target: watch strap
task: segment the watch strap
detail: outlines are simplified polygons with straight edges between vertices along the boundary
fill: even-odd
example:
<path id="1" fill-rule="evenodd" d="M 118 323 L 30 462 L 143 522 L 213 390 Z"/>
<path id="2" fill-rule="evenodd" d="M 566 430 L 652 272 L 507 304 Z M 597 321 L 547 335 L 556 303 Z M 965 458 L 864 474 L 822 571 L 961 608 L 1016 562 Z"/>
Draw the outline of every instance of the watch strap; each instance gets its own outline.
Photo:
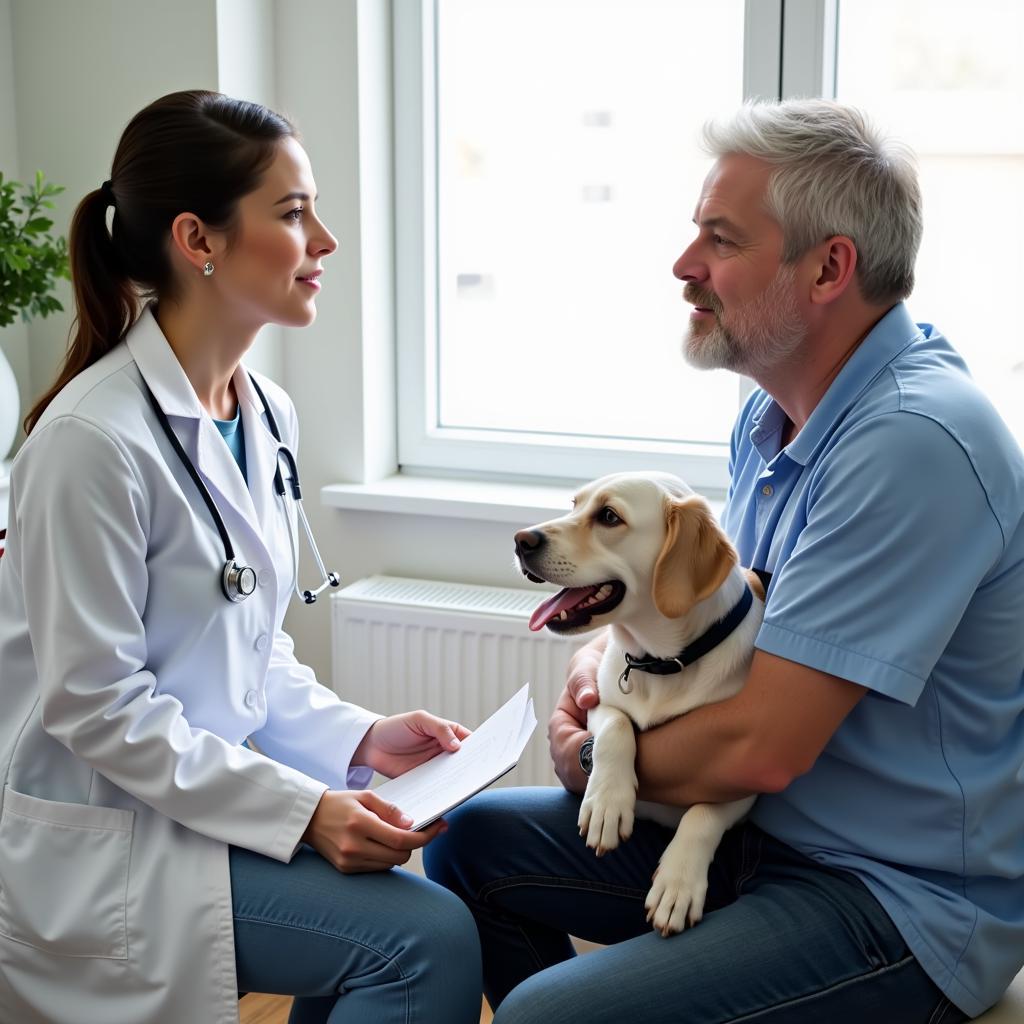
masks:
<path id="1" fill-rule="evenodd" d="M 589 736 L 583 743 L 579 750 L 579 760 L 580 766 L 585 775 L 589 777 L 592 773 L 593 767 L 593 749 L 595 740 L 593 736 Z"/>

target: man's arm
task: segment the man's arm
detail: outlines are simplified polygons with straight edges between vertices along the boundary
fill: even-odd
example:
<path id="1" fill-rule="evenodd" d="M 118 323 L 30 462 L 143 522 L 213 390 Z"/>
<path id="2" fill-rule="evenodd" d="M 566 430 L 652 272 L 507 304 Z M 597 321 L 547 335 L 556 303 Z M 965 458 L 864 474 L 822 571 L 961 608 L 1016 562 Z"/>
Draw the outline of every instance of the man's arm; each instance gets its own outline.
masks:
<path id="1" fill-rule="evenodd" d="M 725 802 L 758 793 L 779 791 L 811 767 L 839 725 L 866 692 L 865 687 L 761 651 L 756 651 L 746 684 L 737 696 L 716 704 L 706 705 L 638 736 L 639 798 L 680 806 L 703 802 Z M 596 703 L 596 667 L 604 648 L 603 637 L 580 650 L 571 661 L 567 684 L 549 724 L 549 742 L 557 776 L 568 790 L 582 794 L 587 782 L 578 764 L 578 750 L 586 736 L 586 709 Z"/>
<path id="2" fill-rule="evenodd" d="M 679 806 L 708 802 L 725 802 L 754 794 L 779 791 L 810 769 L 833 734 L 866 692 L 865 687 L 762 651 L 756 651 L 744 688 L 736 696 L 719 703 L 703 706 L 638 736 L 639 798 Z"/>

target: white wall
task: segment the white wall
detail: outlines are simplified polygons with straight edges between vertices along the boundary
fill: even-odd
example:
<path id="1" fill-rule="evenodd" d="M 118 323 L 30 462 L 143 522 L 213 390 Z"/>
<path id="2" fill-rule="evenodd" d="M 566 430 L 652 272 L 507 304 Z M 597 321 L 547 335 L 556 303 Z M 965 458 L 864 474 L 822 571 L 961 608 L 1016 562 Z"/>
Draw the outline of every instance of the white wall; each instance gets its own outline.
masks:
<path id="1" fill-rule="evenodd" d="M 394 284 L 391 143 L 390 5 L 380 0 L 309 0 L 302 4 L 303 18 L 292 17 L 297 8 L 293 0 L 280 0 L 278 10 L 278 102 L 283 111 L 298 120 L 320 190 L 319 209 L 339 241 L 339 251 L 327 261 L 317 323 L 302 331 L 284 332 L 285 383 L 298 407 L 302 432 L 300 464 L 308 512 L 326 564 L 348 582 L 376 572 L 509 586 L 523 581 L 512 569 L 512 532 L 508 525 L 420 516 L 337 511 L 318 504 L 320 487 L 341 481 L 373 481 L 394 471 L 396 464 L 394 369 Z M 292 606 L 286 625 L 302 655 L 326 681 L 329 670 L 329 607 L 324 600 L 311 607 Z M 304 559 L 302 579 L 313 581 L 311 559 Z M 318 29 L 310 35 L 306 19 Z"/>
<path id="2" fill-rule="evenodd" d="M 108 177 L 116 143 L 128 119 L 143 105 L 165 93 L 185 87 L 217 88 L 216 9 L 206 0 L 178 0 L 172 5 L 153 0 L 90 0 L 84 3 L 65 0 L 11 0 L 15 110 L 20 165 L 30 174 L 40 167 L 49 179 L 66 186 L 67 191 L 57 198 L 55 219 L 65 232 L 77 200 Z M 31 385 L 37 393 L 49 382 L 65 348 L 70 321 L 70 288 L 65 282 L 57 292 L 68 314 L 34 320 L 29 327 Z"/>
<path id="3" fill-rule="evenodd" d="M 216 88 L 272 105 L 296 121 L 310 155 L 320 194 L 319 209 L 341 245 L 326 265 L 317 323 L 304 331 L 280 331 L 280 346 L 262 341 L 255 362 L 283 381 L 298 406 L 302 431 L 300 462 L 308 511 L 328 565 L 348 581 L 377 572 L 513 585 L 511 529 L 507 525 L 424 517 L 334 511 L 320 507 L 319 489 L 328 482 L 374 480 L 394 469 L 393 306 L 390 115 L 389 4 L 383 0 L 86 0 L 0 0 L 0 33 L 8 13 L 13 37 L 14 114 L 19 165 L 26 172 L 40 166 L 50 178 L 67 186 L 54 217 L 64 232 L 76 199 L 106 179 L 118 137 L 129 117 L 147 102 L 167 92 L 188 87 Z M 287 621 L 300 654 L 326 682 L 330 680 L 328 604 L 325 600 L 310 608 L 294 607 Z M 65 344 L 71 313 L 32 323 L 28 336 L 30 383 L 33 394 L 48 384 Z M 15 135 L 0 101 L 0 148 Z M 314 568 L 304 559 L 303 580 Z"/>
<path id="4" fill-rule="evenodd" d="M 25 181 L 20 166 L 15 112 L 12 23 L 10 0 L 0 0 L 0 171 L 6 179 Z M 31 393 L 28 333 L 26 326 L 18 319 L 12 325 L 0 329 L 0 345 L 12 368 L 18 383 L 23 410 Z M 0 450 L 0 459 L 6 454 Z"/>
<path id="5" fill-rule="evenodd" d="M 275 0 L 216 0 L 217 89 L 226 94 L 275 108 L 277 87 Z M 262 330 L 246 361 L 250 367 L 281 382 L 284 372 L 281 353 L 282 330 L 273 324 Z"/>

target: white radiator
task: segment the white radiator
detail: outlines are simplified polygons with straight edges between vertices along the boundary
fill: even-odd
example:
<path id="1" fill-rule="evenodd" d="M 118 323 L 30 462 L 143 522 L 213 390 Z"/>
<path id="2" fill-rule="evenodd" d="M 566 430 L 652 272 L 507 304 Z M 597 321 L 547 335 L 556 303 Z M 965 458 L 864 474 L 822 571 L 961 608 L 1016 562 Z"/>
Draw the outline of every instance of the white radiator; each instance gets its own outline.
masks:
<path id="1" fill-rule="evenodd" d="M 528 681 L 539 724 L 516 769 L 505 778 L 512 785 L 557 785 L 547 753 L 546 723 L 562 688 L 569 656 L 585 638 L 562 639 L 546 631 L 535 635 L 528 630 L 529 615 L 546 595 L 541 591 L 379 576 L 373 576 L 349 585 L 331 596 L 332 671 L 334 688 L 344 699 L 386 715 L 421 707 L 474 728 Z"/>

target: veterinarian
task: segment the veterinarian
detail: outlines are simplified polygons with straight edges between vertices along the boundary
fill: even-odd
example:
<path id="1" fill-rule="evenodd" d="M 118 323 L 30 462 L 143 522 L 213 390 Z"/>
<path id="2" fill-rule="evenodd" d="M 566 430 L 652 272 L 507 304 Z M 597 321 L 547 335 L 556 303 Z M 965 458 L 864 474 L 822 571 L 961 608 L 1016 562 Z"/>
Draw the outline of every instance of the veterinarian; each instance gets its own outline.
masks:
<path id="1" fill-rule="evenodd" d="M 639 798 L 683 806 L 760 794 L 748 821 L 727 833 L 712 868 L 705 919 L 690 930 L 664 940 L 645 922 L 643 900 L 671 832 L 644 820 L 616 851 L 598 860 L 578 836 L 577 818 L 589 752 L 585 709 L 594 705 L 600 640 L 579 652 L 549 728 L 552 757 L 565 788 L 491 792 L 464 805 L 426 856 L 428 874 L 456 891 L 473 910 L 482 938 L 485 988 L 499 1024 L 535 1022 L 711 1022 L 952 1024 L 979 1014 L 998 1000 L 1024 958 L 1024 456 L 939 329 L 915 322 L 903 301 L 912 291 L 922 220 L 917 174 L 906 150 L 882 138 L 855 110 L 822 100 L 745 106 L 731 121 L 707 126 L 704 140 L 715 161 L 695 207 L 696 234 L 673 268 L 693 309 L 684 348 L 691 363 L 745 373 L 758 384 L 740 413 L 731 442 L 731 482 L 723 522 L 745 565 L 770 573 L 766 612 L 745 688 L 735 698 L 702 707 L 638 737 Z M 984 260 L 1000 258 L 987 240 L 954 258 L 964 302 L 985 302 Z M 575 958 L 568 934 L 609 945 Z"/>
<path id="2" fill-rule="evenodd" d="M 392 777 L 459 743 L 467 730 L 421 711 L 384 719 L 340 700 L 297 661 L 281 624 L 296 580 L 297 507 L 288 486 L 297 469 L 284 452 L 297 444 L 296 412 L 284 391 L 240 363 L 265 323 L 302 327 L 314 321 L 322 262 L 338 245 L 317 214 L 311 165 L 289 122 L 260 106 L 197 90 L 167 95 L 135 115 L 122 136 L 109 179 L 80 202 L 71 227 L 70 252 L 77 323 L 58 381 L 27 416 L 28 437 L 13 465 L 8 549 L 0 565 L 0 1021 L 10 1024 L 226 1024 L 237 1021 L 240 990 L 296 994 L 291 1022 L 477 1022 L 480 1008 L 479 944 L 472 918 L 455 896 L 410 872 L 388 871 L 437 835 L 443 824 L 412 834 L 396 809 L 365 789 L 374 769 Z"/>

